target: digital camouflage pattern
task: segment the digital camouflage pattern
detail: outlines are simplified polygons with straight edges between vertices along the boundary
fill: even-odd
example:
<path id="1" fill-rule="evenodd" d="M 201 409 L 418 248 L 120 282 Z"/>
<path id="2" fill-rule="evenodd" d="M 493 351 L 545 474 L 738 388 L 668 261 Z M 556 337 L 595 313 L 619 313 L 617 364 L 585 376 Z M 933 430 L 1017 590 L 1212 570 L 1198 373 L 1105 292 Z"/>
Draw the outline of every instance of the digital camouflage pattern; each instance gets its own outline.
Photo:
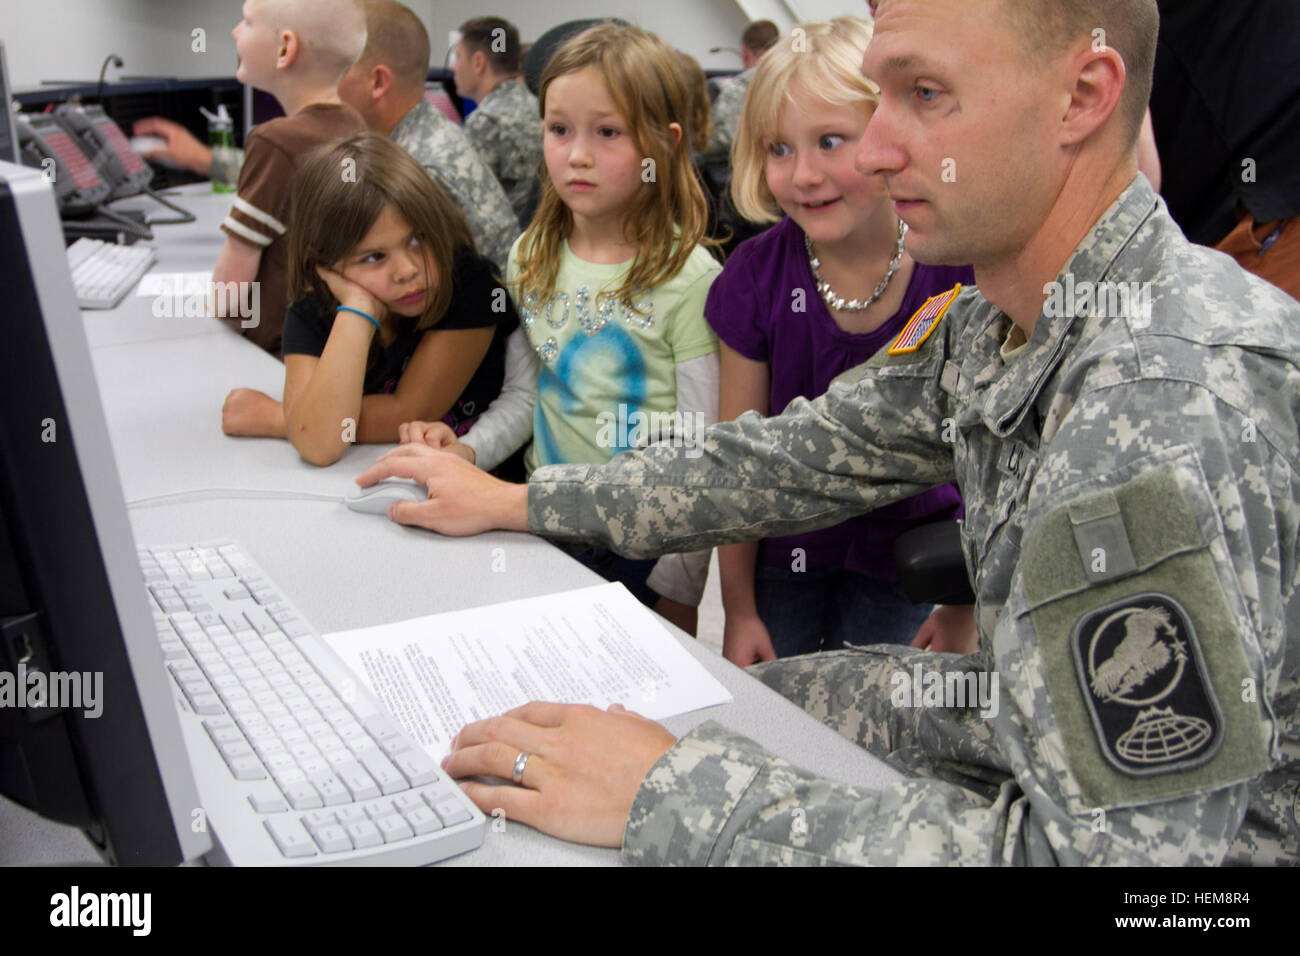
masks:
<path id="1" fill-rule="evenodd" d="M 1140 283 L 1150 309 L 1053 309 L 1041 314 L 1029 343 L 1007 361 L 1001 352 L 1012 323 L 974 289 L 965 289 L 923 347 L 910 355 L 879 354 L 814 401 L 798 399 L 781 416 L 765 420 L 752 413 L 708 429 L 700 459 L 665 445 L 623 454 L 607 465 L 539 468 L 529 486 L 529 525 L 549 537 L 600 541 L 634 557 L 809 531 L 956 479 L 967 503 L 962 540 L 977 599 L 980 650 L 969 658 L 882 647 L 781 660 L 754 668 L 755 675 L 842 733 L 913 776 L 878 791 L 857 789 L 801 772 L 743 737 L 708 722 L 679 741 L 649 772 L 638 792 L 624 835 L 624 857 L 639 863 L 1194 864 L 1296 862 L 1300 820 L 1300 304 L 1242 271 L 1230 259 L 1188 243 L 1144 178 L 1138 176 L 1066 262 L 1058 283 Z M 892 705 L 892 677 L 917 663 L 937 671 L 992 669 L 1000 679 L 1000 705 L 991 721 L 968 709 Z M 1131 628 L 1120 647 L 1097 651 L 1095 611 L 1156 601 L 1181 609 L 1177 627 Z M 1150 762 L 1142 775 L 1115 767 L 1088 712 L 1098 702 L 1123 711 L 1125 751 Z M 1186 728 L 1201 721 L 1197 760 L 1176 761 L 1190 733 L 1157 738 L 1152 728 Z M 1183 684 L 1213 699 L 1191 716 L 1178 704 Z M 1133 741 L 1158 742 L 1143 758 Z"/>
<path id="2" fill-rule="evenodd" d="M 464 131 L 479 152 L 485 163 L 501 184 L 520 223 L 527 226 L 536 199 L 542 156 L 543 129 L 537 99 L 520 80 L 512 79 L 500 83 L 489 93 L 465 121 Z"/>
<path id="3" fill-rule="evenodd" d="M 511 246 L 522 231 L 503 189 L 463 131 L 425 100 L 421 100 L 393 129 L 390 138 L 414 157 L 465 215 L 479 252 L 494 262 L 504 276 Z"/>
<path id="4" fill-rule="evenodd" d="M 744 102 L 754 71 L 750 69 L 729 79 L 722 87 L 713 103 L 712 114 L 714 129 L 713 138 L 709 145 L 709 150 L 725 152 L 730 150 L 736 131 Z"/>

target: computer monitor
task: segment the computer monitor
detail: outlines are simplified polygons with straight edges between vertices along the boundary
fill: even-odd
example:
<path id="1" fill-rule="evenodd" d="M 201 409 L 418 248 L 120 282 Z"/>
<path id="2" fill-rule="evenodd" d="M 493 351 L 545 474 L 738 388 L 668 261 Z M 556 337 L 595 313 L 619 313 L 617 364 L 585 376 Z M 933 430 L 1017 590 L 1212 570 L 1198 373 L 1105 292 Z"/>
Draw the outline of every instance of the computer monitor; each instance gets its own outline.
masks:
<path id="1" fill-rule="evenodd" d="M 14 163 L 19 163 L 18 143 L 13 115 L 12 100 L 13 92 L 9 82 L 4 44 L 0 40 L 0 161 Z"/>
<path id="2" fill-rule="evenodd" d="M 82 828 L 108 861 L 123 864 L 168 865 L 200 857 L 212 848 L 211 836 L 195 822 L 200 804 L 145 592 L 82 323 L 70 280 L 53 190 L 38 171 L 0 161 L 0 277 L 6 293 L 5 344 L 0 350 L 0 647 L 0 793 L 46 817 Z"/>

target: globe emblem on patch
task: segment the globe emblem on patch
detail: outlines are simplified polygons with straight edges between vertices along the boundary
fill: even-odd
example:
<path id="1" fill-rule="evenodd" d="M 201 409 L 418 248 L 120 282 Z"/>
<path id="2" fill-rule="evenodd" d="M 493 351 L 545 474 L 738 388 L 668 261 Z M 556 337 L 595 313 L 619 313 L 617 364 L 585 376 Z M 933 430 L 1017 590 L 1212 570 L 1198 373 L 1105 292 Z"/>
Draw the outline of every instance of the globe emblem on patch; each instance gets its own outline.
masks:
<path id="1" fill-rule="evenodd" d="M 1136 764 L 1163 764 L 1196 754 L 1212 738 L 1213 730 L 1210 723 L 1198 717 L 1177 714 L 1169 707 L 1161 708 L 1153 707 L 1139 713 L 1134 725 L 1116 739 L 1116 750 L 1124 758 Z"/>

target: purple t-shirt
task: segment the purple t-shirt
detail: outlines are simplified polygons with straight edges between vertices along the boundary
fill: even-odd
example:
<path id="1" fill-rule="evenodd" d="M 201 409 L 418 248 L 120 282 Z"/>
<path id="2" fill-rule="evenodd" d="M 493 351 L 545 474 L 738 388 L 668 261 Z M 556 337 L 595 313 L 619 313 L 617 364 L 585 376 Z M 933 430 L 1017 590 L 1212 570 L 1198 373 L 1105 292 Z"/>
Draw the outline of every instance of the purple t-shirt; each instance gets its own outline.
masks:
<path id="1" fill-rule="evenodd" d="M 749 359 L 766 363 L 771 370 L 770 409 L 776 415 L 797 397 L 815 398 L 825 392 L 835 376 L 862 364 L 897 337 L 906 323 L 929 297 L 951 289 L 956 283 L 974 284 L 971 268 L 916 265 L 898 312 L 873 333 L 848 334 L 837 325 L 817 292 L 800 226 L 787 218 L 767 231 L 739 245 L 710 289 L 705 308 L 706 319 L 726 346 Z M 761 541 L 760 558 L 764 565 L 791 567 L 793 548 L 804 549 L 807 568 L 842 567 L 880 580 L 897 581 L 892 554 L 893 541 L 903 532 L 916 525 L 960 518 L 964 512 L 956 485 L 947 484 L 823 530 Z M 794 312 L 795 290 L 803 290 L 804 312 Z"/>

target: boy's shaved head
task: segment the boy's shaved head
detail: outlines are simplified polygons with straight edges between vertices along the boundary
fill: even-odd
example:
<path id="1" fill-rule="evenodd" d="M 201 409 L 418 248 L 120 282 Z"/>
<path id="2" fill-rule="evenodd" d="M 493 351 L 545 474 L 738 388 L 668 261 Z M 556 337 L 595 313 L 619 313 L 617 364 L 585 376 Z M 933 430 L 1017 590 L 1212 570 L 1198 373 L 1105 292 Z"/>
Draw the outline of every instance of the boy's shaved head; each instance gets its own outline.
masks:
<path id="1" fill-rule="evenodd" d="M 422 89 L 428 73 L 431 48 L 427 31 L 419 17 L 407 7 L 393 0 L 366 0 L 364 10 L 367 39 L 359 62 L 368 69 L 381 62 L 389 67 L 398 86 L 406 90 Z"/>
<path id="2" fill-rule="evenodd" d="M 258 0 L 264 15 L 268 16 L 275 31 L 289 30 L 297 35 L 301 50 L 302 63 L 306 72 L 337 80 L 357 61 L 366 43 L 366 23 L 362 0 Z"/>
<path id="3" fill-rule="evenodd" d="M 1060 55 L 1080 42 L 1101 42 L 1117 51 L 1124 61 L 1127 77 L 1120 107 L 1132 141 L 1136 141 L 1150 97 L 1159 19 L 1156 0 L 1000 0 L 1000 12 L 1022 38 L 1024 50 L 1038 62 Z"/>

